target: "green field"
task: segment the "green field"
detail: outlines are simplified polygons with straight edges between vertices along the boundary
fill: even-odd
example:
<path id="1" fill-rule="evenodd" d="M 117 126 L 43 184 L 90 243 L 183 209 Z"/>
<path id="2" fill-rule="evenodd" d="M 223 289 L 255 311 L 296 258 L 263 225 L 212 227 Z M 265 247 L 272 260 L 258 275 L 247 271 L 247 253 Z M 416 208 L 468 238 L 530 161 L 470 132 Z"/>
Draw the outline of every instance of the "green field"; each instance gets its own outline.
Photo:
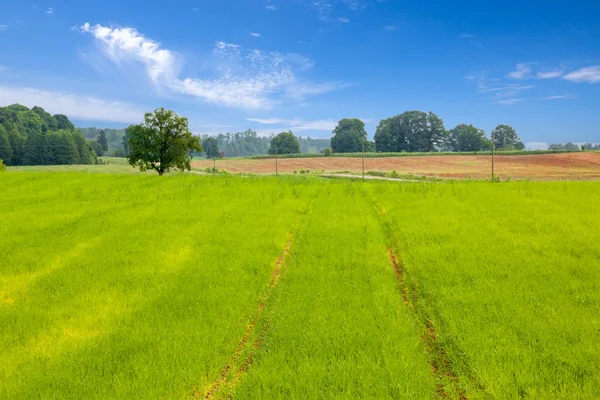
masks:
<path id="1" fill-rule="evenodd" d="M 600 182 L 433 182 L 411 183 L 327 180 L 308 176 L 262 177 L 67 173 L 45 170 L 24 172 L 12 169 L 0 175 L 0 399 L 92 399 L 219 398 L 254 399 L 430 399 L 434 398 L 477 399 L 600 399 Z"/>

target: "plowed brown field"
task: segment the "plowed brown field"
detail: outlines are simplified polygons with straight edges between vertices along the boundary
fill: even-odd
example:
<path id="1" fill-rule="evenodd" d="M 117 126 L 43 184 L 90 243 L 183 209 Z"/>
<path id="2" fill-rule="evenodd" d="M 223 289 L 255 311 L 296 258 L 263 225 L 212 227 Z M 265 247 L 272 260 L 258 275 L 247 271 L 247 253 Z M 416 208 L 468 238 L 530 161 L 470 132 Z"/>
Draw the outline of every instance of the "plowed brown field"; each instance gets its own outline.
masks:
<path id="1" fill-rule="evenodd" d="M 505 156 L 496 156 L 496 174 L 503 178 L 546 180 L 569 180 L 600 179 L 600 153 L 583 152 L 558 154 Z M 434 176 L 445 178 L 488 178 L 491 174 L 491 156 L 483 155 L 458 155 L 456 156 L 422 156 L 371 158 L 365 158 L 365 171 L 377 171 L 390 172 L 394 170 L 401 174 L 411 173 L 415 175 Z M 278 173 L 292 173 L 301 169 L 330 173 L 345 171 L 361 172 L 361 159 L 348 157 L 320 157 L 312 158 L 278 159 Z M 227 159 L 217 161 L 217 168 L 233 173 L 241 172 L 245 173 L 270 174 L 275 173 L 275 159 Z M 191 164 L 197 168 L 212 167 L 213 162 L 208 160 L 197 160 Z"/>

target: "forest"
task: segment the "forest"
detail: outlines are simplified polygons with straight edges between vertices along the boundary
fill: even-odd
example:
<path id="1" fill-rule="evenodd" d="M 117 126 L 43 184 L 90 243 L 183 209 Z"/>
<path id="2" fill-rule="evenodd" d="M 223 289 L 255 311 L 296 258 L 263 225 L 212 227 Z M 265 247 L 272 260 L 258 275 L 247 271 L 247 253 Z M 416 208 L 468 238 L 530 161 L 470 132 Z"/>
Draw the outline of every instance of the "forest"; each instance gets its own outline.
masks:
<path id="1" fill-rule="evenodd" d="M 16 104 L 5 107 L 0 107 L 0 159 L 8 166 L 29 165 L 95 164 L 98 160 L 90 142 L 86 140 L 81 132 L 77 130 L 65 115 L 58 114 L 53 116 L 48 113 L 42 108 L 37 106 L 30 109 L 21 105 Z"/>

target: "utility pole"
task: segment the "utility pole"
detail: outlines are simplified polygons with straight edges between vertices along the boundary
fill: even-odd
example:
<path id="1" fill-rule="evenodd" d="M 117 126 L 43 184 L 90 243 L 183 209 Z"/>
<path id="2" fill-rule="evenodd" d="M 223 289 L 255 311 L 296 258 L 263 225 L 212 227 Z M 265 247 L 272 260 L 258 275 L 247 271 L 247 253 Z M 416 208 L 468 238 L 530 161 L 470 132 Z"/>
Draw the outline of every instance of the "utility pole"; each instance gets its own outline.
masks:
<path id="1" fill-rule="evenodd" d="M 495 130 L 493 130 L 492 133 L 492 182 L 494 182 L 494 162 L 495 148 L 495 144 L 494 142 L 495 136 L 494 134 Z"/>
<path id="2" fill-rule="evenodd" d="M 362 176 L 363 182 L 365 179 L 365 141 L 365 137 L 363 134 L 362 147 Z"/>

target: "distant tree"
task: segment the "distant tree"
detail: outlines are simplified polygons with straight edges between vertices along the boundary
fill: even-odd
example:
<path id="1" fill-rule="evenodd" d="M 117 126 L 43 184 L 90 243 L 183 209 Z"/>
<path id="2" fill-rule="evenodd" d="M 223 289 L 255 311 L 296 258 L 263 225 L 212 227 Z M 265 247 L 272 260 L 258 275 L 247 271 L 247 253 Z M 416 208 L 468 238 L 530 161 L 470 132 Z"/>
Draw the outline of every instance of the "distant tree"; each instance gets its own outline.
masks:
<path id="1" fill-rule="evenodd" d="M 298 140 L 291 131 L 286 132 L 281 132 L 271 140 L 269 154 L 295 154 L 300 153 L 300 146 Z"/>
<path id="2" fill-rule="evenodd" d="M 356 118 L 347 118 L 339 121 L 337 126 L 333 131 L 333 136 L 331 140 L 331 148 L 334 153 L 343 153 L 360 152 L 362 151 L 363 139 L 366 139 L 367 134 L 365 130 L 365 126 L 364 122 Z"/>
<path id="3" fill-rule="evenodd" d="M 578 145 L 571 142 L 569 142 L 565 144 L 565 150 L 570 151 L 579 151 L 580 149 L 580 147 Z"/>
<path id="4" fill-rule="evenodd" d="M 487 150 L 490 146 L 489 141 L 486 137 L 484 131 L 475 127 L 472 125 L 461 124 L 448 131 L 446 138 L 444 147 L 446 150 L 458 152 L 466 152 Z"/>
<path id="5" fill-rule="evenodd" d="M 0 159 L 0 172 L 2 172 L 6 171 L 6 166 L 3 161 L 4 160 Z"/>
<path id="6" fill-rule="evenodd" d="M 500 124 L 493 130 L 492 135 L 494 141 L 494 145 L 496 150 L 507 150 L 512 148 L 516 148 L 517 143 L 522 142 L 514 128 L 508 125 Z"/>
<path id="7" fill-rule="evenodd" d="M 129 145 L 130 153 L 128 158 L 130 165 L 139 167 L 141 171 L 152 169 L 162 175 L 172 168 L 182 170 L 190 170 L 191 155 L 192 151 L 201 152 L 202 148 L 198 137 L 193 136 L 189 130 L 187 118 L 180 117 L 172 111 L 161 108 L 145 115 L 145 123 L 138 125 L 133 125 L 128 128 L 130 134 Z"/>
<path id="8" fill-rule="evenodd" d="M 101 144 L 97 141 L 91 141 L 89 143 L 91 147 L 94 151 L 98 157 L 99 157 L 103 156 L 104 152 L 104 150 Z"/>
<path id="9" fill-rule="evenodd" d="M 60 114 L 54 115 L 54 117 L 57 123 L 57 129 L 62 130 L 67 130 L 71 131 L 76 130 L 74 126 L 70 121 L 67 116 Z"/>
<path id="10" fill-rule="evenodd" d="M 4 126 L 0 124 L 0 159 L 5 160 L 8 165 L 11 165 L 11 160 L 13 155 L 13 151 L 9 139 L 8 134 Z"/>
<path id="11" fill-rule="evenodd" d="M 49 151 L 49 163 L 55 165 L 60 165 L 75 164 L 79 163 L 79 153 L 74 139 L 69 131 L 61 130 L 59 131 L 54 131 L 49 133 L 47 139 Z"/>
<path id="12" fill-rule="evenodd" d="M 42 108 L 38 106 L 34 106 L 31 110 L 37 114 L 40 118 L 42 122 L 42 131 L 44 132 L 58 130 L 58 123 L 54 117 L 48 113 Z"/>
<path id="13" fill-rule="evenodd" d="M 515 149 L 521 151 L 525 149 L 525 145 L 522 141 L 518 141 L 514 146 L 515 146 Z"/>
<path id="14" fill-rule="evenodd" d="M 206 137 L 202 142 L 202 146 L 206 156 L 206 158 L 210 159 L 219 158 L 219 152 L 218 141 L 216 138 L 212 137 Z"/>
<path id="15" fill-rule="evenodd" d="M 324 150 L 324 154 L 326 157 L 331 156 L 332 153 L 332 149 L 331 148 L 327 148 Z"/>
<path id="16" fill-rule="evenodd" d="M 125 156 L 129 156 L 130 149 L 129 148 L 129 143 L 130 135 L 129 128 L 127 128 L 124 130 L 124 134 L 122 138 L 122 142 L 125 153 Z"/>
<path id="17" fill-rule="evenodd" d="M 22 162 L 25 165 L 45 165 L 52 164 L 52 161 L 47 136 L 40 131 L 31 131 L 28 136 L 23 147 L 24 151 Z"/>
<path id="18" fill-rule="evenodd" d="M 104 151 L 108 151 L 108 142 L 105 131 L 103 130 L 101 130 L 98 135 L 97 141 Z"/>
<path id="19" fill-rule="evenodd" d="M 378 126 L 374 137 L 377 152 L 433 152 L 443 145 L 446 133 L 443 122 L 438 116 L 431 112 L 427 113 L 418 111 L 409 111 L 397 116 L 382 120 Z"/>
<path id="20" fill-rule="evenodd" d="M 78 130 L 75 130 L 72 134 L 77 150 L 80 164 L 96 164 L 98 160 L 96 152 L 91 148 L 91 142 L 89 142 L 84 138 L 82 133 Z"/>

